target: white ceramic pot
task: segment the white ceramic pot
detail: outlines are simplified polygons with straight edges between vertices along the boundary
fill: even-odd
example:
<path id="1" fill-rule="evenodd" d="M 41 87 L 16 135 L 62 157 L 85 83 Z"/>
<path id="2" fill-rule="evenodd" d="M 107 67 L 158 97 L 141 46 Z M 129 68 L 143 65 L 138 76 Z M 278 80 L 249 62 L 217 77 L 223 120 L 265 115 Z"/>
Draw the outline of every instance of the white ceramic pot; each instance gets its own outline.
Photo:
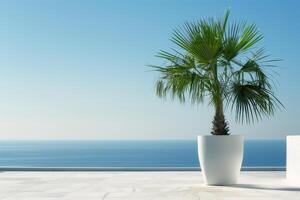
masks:
<path id="1" fill-rule="evenodd" d="M 244 137 L 239 135 L 223 135 L 219 136 L 213 135 L 206 136 L 198 136 L 198 154 L 202 173 L 203 173 L 205 183 L 208 185 L 228 185 L 235 184 L 239 175 L 242 163 L 243 157 L 244 141 Z"/>

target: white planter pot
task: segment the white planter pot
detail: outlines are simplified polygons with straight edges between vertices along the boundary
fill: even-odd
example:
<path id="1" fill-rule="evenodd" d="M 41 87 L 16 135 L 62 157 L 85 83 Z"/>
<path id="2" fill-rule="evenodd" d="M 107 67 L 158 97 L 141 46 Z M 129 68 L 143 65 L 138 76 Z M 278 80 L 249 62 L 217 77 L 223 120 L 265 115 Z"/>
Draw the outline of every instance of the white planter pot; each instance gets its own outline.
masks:
<path id="1" fill-rule="evenodd" d="M 294 184 L 298 186 L 300 186 L 300 136 L 294 135 L 296 136 L 287 136 L 286 141 L 286 176 L 289 183 Z"/>
<path id="2" fill-rule="evenodd" d="M 205 183 L 208 185 L 228 185 L 235 184 L 239 175 L 242 163 L 243 158 L 244 140 L 244 136 L 234 135 L 225 135 L 219 136 L 211 135 L 209 136 L 198 136 L 198 154 L 202 173 L 203 173 Z"/>

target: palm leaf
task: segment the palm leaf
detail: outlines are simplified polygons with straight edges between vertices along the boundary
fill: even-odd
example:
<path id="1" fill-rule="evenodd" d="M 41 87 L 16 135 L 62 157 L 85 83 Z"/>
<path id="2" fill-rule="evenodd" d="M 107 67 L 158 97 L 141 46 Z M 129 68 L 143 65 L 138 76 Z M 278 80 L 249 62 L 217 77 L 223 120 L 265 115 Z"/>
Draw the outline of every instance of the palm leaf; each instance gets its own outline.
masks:
<path id="1" fill-rule="evenodd" d="M 223 104 L 230 106 L 232 111 L 236 113 L 236 120 L 239 122 L 252 122 L 260 119 L 265 116 L 273 116 L 277 108 L 284 107 L 274 94 L 273 83 L 268 72 L 269 67 L 275 67 L 274 62 L 279 61 L 274 59 L 270 59 L 270 55 L 265 54 L 264 48 L 258 48 L 258 44 L 263 38 L 255 24 L 248 25 L 247 22 L 229 21 L 230 12 L 228 10 L 222 19 L 210 18 L 192 22 L 187 22 L 174 30 L 171 41 L 177 46 L 170 51 L 161 50 L 156 56 L 164 61 L 164 65 L 151 66 L 155 71 L 159 72 L 160 76 L 156 84 L 156 93 L 159 97 L 166 98 L 168 95 L 172 99 L 177 99 L 181 102 L 185 102 L 188 98 L 193 103 L 203 103 L 205 99 L 209 99 L 209 104 L 214 106 L 217 115 L 214 125 L 218 126 L 218 119 L 222 121 L 219 128 L 216 126 L 214 130 L 224 129 L 215 134 L 228 134 L 223 115 Z"/>

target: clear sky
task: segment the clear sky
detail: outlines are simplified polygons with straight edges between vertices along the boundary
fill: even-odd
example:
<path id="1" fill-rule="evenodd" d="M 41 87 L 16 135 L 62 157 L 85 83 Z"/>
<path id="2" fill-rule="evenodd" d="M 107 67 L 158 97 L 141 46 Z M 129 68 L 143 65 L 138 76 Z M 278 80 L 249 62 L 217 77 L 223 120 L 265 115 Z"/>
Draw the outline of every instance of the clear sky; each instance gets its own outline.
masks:
<path id="1" fill-rule="evenodd" d="M 232 134 L 243 134 L 249 138 L 279 138 L 289 134 L 300 134 L 299 122 L 300 110 L 299 74 L 300 70 L 300 22 L 299 2 L 295 1 L 221 1 L 206 1 L 144 0 L 108 1 L 44 0 L 7 0 L 0 3 L 0 139 L 191 139 L 200 134 L 209 134 L 213 110 L 206 105 L 198 106 L 182 105 L 176 102 L 161 100 L 155 96 L 153 84 L 158 75 L 149 71 L 145 64 L 158 64 L 159 60 L 153 56 L 160 49 L 168 49 L 171 45 L 169 39 L 173 28 L 187 21 L 210 16 L 222 16 L 227 7 L 231 9 L 232 18 L 256 23 L 265 37 L 261 44 L 276 58 L 283 59 L 277 72 L 277 93 L 286 107 L 286 111 L 279 111 L 275 117 L 265 119 L 253 125 L 240 125 L 235 123 L 233 115 L 227 112 Z"/>

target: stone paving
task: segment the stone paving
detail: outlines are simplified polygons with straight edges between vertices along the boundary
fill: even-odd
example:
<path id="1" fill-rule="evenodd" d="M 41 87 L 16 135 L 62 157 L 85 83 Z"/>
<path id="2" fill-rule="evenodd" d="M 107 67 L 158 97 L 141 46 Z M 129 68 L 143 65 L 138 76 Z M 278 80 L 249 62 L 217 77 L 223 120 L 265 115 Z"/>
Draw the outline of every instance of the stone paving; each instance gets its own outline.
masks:
<path id="1" fill-rule="evenodd" d="M 231 186 L 205 186 L 200 172 L 192 171 L 186 172 L 182 171 L 176 172 L 171 172 L 0 172 L 0 199 L 3 200 L 99 200 L 197 200 L 274 200 L 283 199 L 300 200 L 300 188 L 292 185 L 288 185 L 285 179 L 285 172 L 272 171 L 256 172 L 242 172 L 238 184 Z"/>

